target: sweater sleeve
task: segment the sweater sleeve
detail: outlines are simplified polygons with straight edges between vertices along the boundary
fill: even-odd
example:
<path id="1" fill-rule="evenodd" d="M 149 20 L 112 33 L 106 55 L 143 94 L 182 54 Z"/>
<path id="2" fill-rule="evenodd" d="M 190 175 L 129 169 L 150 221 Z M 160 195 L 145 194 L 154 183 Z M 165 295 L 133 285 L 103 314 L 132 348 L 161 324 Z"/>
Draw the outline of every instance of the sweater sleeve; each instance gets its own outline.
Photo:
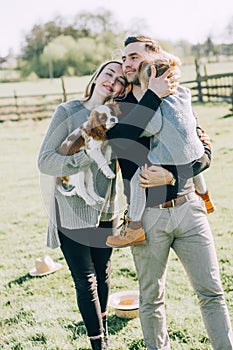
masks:
<path id="1" fill-rule="evenodd" d="M 47 132 L 41 146 L 38 157 L 38 167 L 41 172 L 53 176 L 68 176 L 76 173 L 83 168 L 88 166 L 93 162 L 86 154 L 83 150 L 73 155 L 67 156 L 60 155 L 57 151 L 58 148 L 67 136 L 71 130 L 70 130 L 69 125 L 71 121 L 71 115 L 69 115 L 69 110 L 65 106 L 61 104 L 56 110 L 50 124 Z"/>
<path id="2" fill-rule="evenodd" d="M 193 172 L 194 176 L 198 175 L 200 173 L 210 167 L 211 161 L 211 151 L 203 142 L 203 144 L 205 151 L 202 157 L 201 158 L 197 160 L 192 163 Z"/>
<path id="3" fill-rule="evenodd" d="M 211 157 L 212 153 L 211 150 L 208 145 L 205 144 L 204 141 L 201 140 L 201 142 L 202 142 L 204 148 L 204 152 L 203 156 L 199 159 L 193 162 L 192 163 L 193 172 L 194 176 L 198 175 L 200 173 L 210 167 L 211 161 Z M 198 117 L 197 117 L 194 112 L 194 115 L 196 119 L 196 128 L 197 134 L 199 137 L 201 139 L 202 132 L 202 129 L 199 123 Z"/>
<path id="4" fill-rule="evenodd" d="M 211 161 L 212 152 L 208 145 L 207 145 L 201 140 L 202 143 L 204 148 L 204 153 L 200 159 L 194 161 L 190 164 L 188 168 L 186 166 L 186 170 L 184 166 L 183 171 L 179 171 L 179 176 L 185 179 L 195 176 L 202 172 L 210 167 Z M 197 116 L 194 113 L 194 115 L 196 119 L 196 130 L 199 137 L 200 139 L 202 134 L 202 129 L 199 123 Z"/>
<path id="5" fill-rule="evenodd" d="M 107 132 L 107 137 L 109 141 L 113 148 L 118 148 L 122 150 L 133 146 L 134 142 L 137 141 L 148 123 L 161 103 L 161 99 L 149 89 L 148 89 L 142 98 L 137 104 L 130 106 L 130 112 L 127 114 L 124 113 L 125 108 L 123 104 L 128 104 L 127 99 L 123 102 L 119 103 L 120 108 L 123 112 L 123 115 L 119 118 L 119 122 L 113 128 Z M 127 110 L 129 107 L 127 105 Z"/>

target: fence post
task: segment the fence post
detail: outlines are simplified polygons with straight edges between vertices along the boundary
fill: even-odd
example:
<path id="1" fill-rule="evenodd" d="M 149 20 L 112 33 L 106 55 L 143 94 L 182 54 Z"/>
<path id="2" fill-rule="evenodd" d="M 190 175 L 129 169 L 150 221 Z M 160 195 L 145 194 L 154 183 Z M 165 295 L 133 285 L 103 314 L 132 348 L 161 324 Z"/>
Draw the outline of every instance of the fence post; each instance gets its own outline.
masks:
<path id="1" fill-rule="evenodd" d="M 65 84 L 63 76 L 61 78 L 62 85 L 63 97 L 63 102 L 66 102 L 67 101 L 67 97 L 66 93 Z"/>
<path id="2" fill-rule="evenodd" d="M 232 113 L 233 115 L 233 87 L 232 85 L 231 98 L 231 106 L 230 110 Z"/>
<path id="3" fill-rule="evenodd" d="M 196 75 L 197 84 L 198 96 L 198 100 L 199 102 L 203 102 L 202 88 L 201 84 L 201 80 L 200 69 L 199 64 L 197 59 L 195 59 Z"/>
<path id="4" fill-rule="evenodd" d="M 205 82 L 206 88 L 206 92 L 208 100 L 208 102 L 210 101 L 210 97 L 209 94 L 210 96 L 208 81 L 208 77 L 206 65 L 204 65 L 204 75 L 206 79 Z"/>
<path id="5" fill-rule="evenodd" d="M 15 89 L 14 91 L 14 98 L 15 102 L 16 114 L 20 120 L 20 114 L 18 102 L 18 98 Z"/>

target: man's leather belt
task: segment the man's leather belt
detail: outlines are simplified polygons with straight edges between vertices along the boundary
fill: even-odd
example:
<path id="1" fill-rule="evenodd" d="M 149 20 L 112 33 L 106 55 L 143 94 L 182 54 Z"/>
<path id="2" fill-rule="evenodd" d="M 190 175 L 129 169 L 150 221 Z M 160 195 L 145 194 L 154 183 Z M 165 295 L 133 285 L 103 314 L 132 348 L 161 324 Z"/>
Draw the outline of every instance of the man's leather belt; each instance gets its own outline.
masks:
<path id="1" fill-rule="evenodd" d="M 150 207 L 153 208 L 158 208 L 163 209 L 168 208 L 175 207 L 184 203 L 188 200 L 189 200 L 195 197 L 195 193 L 190 193 L 185 195 L 184 195 L 174 199 L 168 201 L 158 205 L 152 206 Z"/>

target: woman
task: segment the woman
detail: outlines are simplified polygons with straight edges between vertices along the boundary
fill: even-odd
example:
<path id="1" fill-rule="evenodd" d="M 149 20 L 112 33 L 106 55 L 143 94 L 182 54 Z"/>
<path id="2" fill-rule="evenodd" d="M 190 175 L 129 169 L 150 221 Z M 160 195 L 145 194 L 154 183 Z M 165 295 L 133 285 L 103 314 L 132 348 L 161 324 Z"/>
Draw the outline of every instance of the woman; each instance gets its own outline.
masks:
<path id="1" fill-rule="evenodd" d="M 96 189 L 101 197 L 105 198 L 105 202 L 92 207 L 87 205 L 82 198 L 77 196 L 67 197 L 63 195 L 53 186 L 47 242 L 48 246 L 52 248 L 60 247 L 71 272 L 77 293 L 77 302 L 93 349 L 107 349 L 107 335 L 106 312 L 109 289 L 109 280 L 112 249 L 105 246 L 105 241 L 113 226 L 113 220 L 117 218 L 118 212 L 116 202 L 116 182 L 119 174 L 113 179 L 107 179 L 98 169 L 94 161 L 82 150 L 73 155 L 67 156 L 60 155 L 57 150 L 66 136 L 86 121 L 92 109 L 104 103 L 107 99 L 123 96 L 126 92 L 127 85 L 123 75 L 121 63 L 117 61 L 108 61 L 99 67 L 91 79 L 87 87 L 84 100 L 75 100 L 60 104 L 55 111 L 39 153 L 38 165 L 41 172 L 55 177 L 72 175 L 85 167 L 91 167 L 95 179 Z M 113 158 L 110 166 L 116 173 L 116 162 Z"/>
<path id="2" fill-rule="evenodd" d="M 121 63 L 117 61 L 110 61 L 100 66 L 91 79 L 87 87 L 84 99 L 70 101 L 59 105 L 55 112 L 40 150 L 38 164 L 40 171 L 53 177 L 68 176 L 76 173 L 86 167 L 91 167 L 95 180 L 96 189 L 99 195 L 105 198 L 104 203 L 91 207 L 85 204 L 79 196 L 66 197 L 59 192 L 54 184 L 52 194 L 47 241 L 47 245 L 52 248 L 60 247 L 70 269 L 74 282 L 77 294 L 77 302 L 93 349 L 107 349 L 107 327 L 106 312 L 109 289 L 109 283 L 112 248 L 107 247 L 105 242 L 113 227 L 113 222 L 121 211 L 118 207 L 118 201 L 125 208 L 125 197 L 118 189 L 123 186 L 117 186 L 118 192 L 116 198 L 116 185 L 120 176 L 120 172 L 116 172 L 116 160 L 112 160 L 111 167 L 116 173 L 116 178 L 109 180 L 98 170 L 96 164 L 83 150 L 71 156 L 63 156 L 56 151 L 70 133 L 86 121 L 92 109 L 102 104 L 109 99 L 115 98 L 123 100 L 132 86 L 127 85 L 123 75 Z M 134 141 L 138 140 L 142 131 L 162 101 L 158 97 L 146 114 L 142 112 L 142 107 L 147 105 L 153 92 L 148 90 L 137 104 L 123 103 L 120 107 L 125 120 L 112 128 L 108 138 L 111 144 L 126 148 Z M 171 85 L 168 79 L 159 77 L 157 86 L 165 95 L 171 93 Z M 164 184 L 165 175 L 172 176 L 169 172 L 164 169 L 158 179 L 159 183 Z M 130 174 L 134 169 L 127 168 Z"/>

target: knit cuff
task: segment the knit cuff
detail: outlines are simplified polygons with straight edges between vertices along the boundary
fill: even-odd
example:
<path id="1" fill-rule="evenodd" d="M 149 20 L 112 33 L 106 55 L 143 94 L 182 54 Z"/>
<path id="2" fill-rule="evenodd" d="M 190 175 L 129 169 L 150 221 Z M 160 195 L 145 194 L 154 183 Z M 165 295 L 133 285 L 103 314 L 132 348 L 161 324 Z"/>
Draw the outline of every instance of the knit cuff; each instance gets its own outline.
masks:
<path id="1" fill-rule="evenodd" d="M 159 106 L 162 102 L 162 101 L 152 90 L 148 89 L 139 102 L 139 105 L 141 105 L 148 108 L 153 109 L 155 112 Z"/>

